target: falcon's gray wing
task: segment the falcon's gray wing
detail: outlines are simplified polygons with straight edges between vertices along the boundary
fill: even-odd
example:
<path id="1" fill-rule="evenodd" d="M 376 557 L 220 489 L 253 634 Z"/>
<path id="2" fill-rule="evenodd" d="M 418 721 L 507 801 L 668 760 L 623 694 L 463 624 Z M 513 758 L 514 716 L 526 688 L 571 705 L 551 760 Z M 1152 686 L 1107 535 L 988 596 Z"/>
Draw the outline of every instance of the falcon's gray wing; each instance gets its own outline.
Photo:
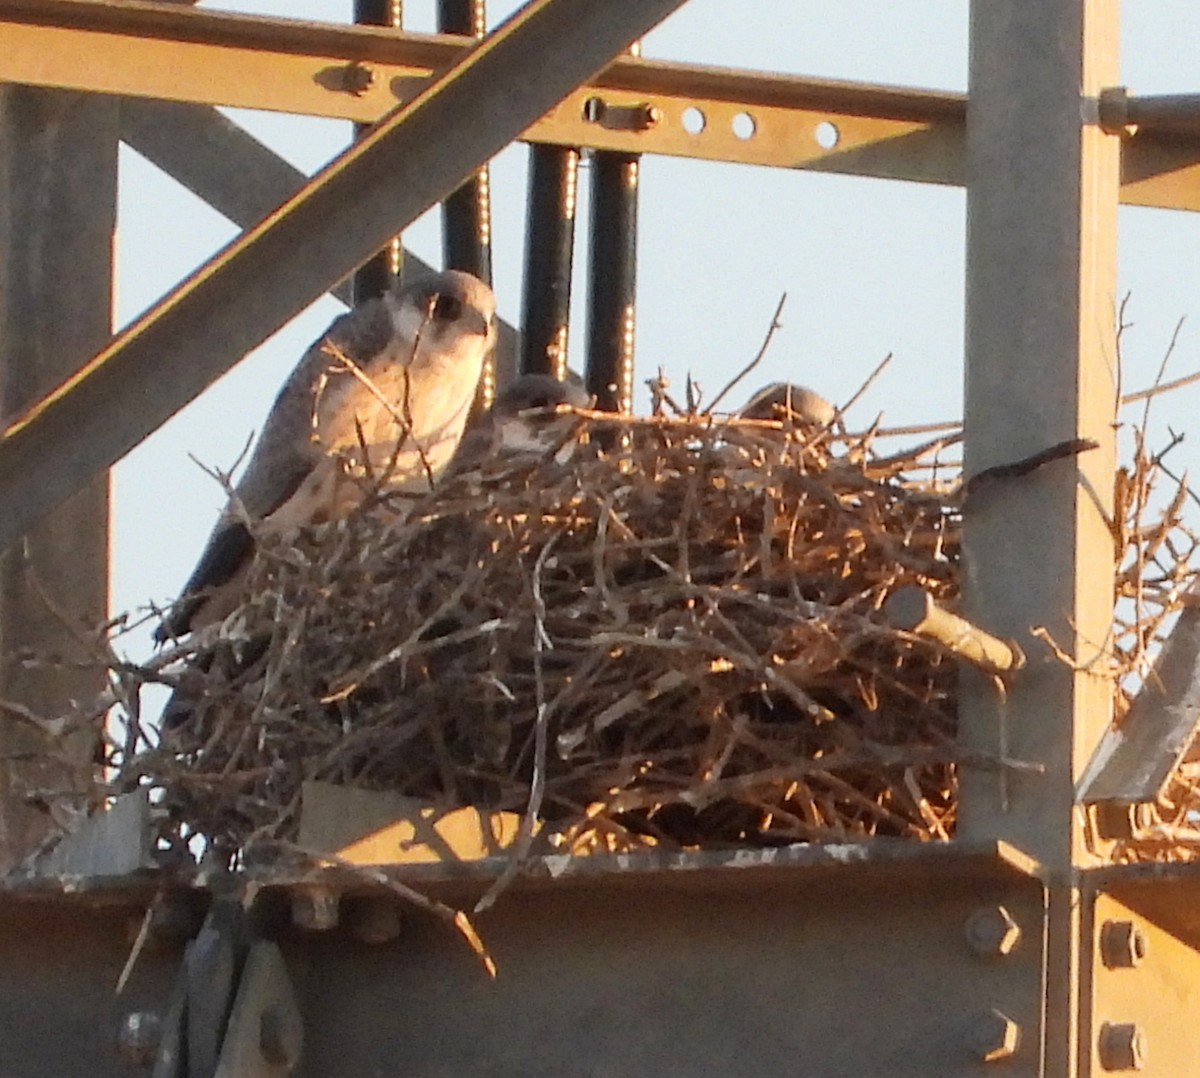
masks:
<path id="1" fill-rule="evenodd" d="M 264 520 L 286 503 L 321 461 L 324 455 L 312 438 L 313 409 L 323 373 L 335 360 L 326 347 L 330 343 L 358 364 L 364 364 L 389 346 L 393 329 L 390 315 L 382 299 L 373 299 L 338 317 L 322 337 L 310 346 L 278 394 L 242 476 L 235 488 L 235 495 L 251 519 Z M 159 643 L 188 632 L 197 613 L 214 590 L 230 582 L 254 553 L 253 538 L 240 518 L 228 507 L 219 519 L 181 595 L 154 634 Z"/>

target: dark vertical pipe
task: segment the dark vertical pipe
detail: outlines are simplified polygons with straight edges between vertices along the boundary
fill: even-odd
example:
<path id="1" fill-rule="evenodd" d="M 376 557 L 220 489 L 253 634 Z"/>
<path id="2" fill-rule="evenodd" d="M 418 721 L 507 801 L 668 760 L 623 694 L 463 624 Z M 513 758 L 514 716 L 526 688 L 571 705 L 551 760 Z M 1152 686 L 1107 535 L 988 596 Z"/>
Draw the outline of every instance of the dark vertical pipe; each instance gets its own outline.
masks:
<path id="1" fill-rule="evenodd" d="M 490 284 L 492 279 L 490 183 L 489 171 L 486 166 L 446 199 L 442 206 L 444 263 L 446 269 L 457 269 L 469 272 Z M 480 38 L 486 34 L 485 0 L 439 0 L 438 9 L 438 32 Z"/>
<path id="2" fill-rule="evenodd" d="M 586 383 L 588 391 L 595 395 L 598 409 L 625 412 L 632 411 L 636 281 L 637 225 L 639 156 L 606 151 L 592 155 L 591 238 Z"/>
<path id="3" fill-rule="evenodd" d="M 545 145 L 532 145 L 530 152 L 520 370 L 526 373 L 549 373 L 561 380 L 566 377 L 568 333 L 576 204 L 580 154 L 577 149 Z"/>
<path id="4" fill-rule="evenodd" d="M 444 268 L 468 271 L 491 285 L 493 279 L 491 237 L 490 169 L 485 165 L 446 199 L 442 206 Z M 438 30 L 443 33 L 482 38 L 486 33 L 486 0 L 438 0 Z M 486 408 L 494 398 L 496 387 L 496 369 L 494 355 L 489 355 L 485 362 L 477 397 L 477 407 Z"/>
<path id="5" fill-rule="evenodd" d="M 403 249 L 401 237 L 396 236 L 375 256 L 356 271 L 353 282 L 353 297 L 356 304 L 381 295 L 403 276 Z M 359 24 L 401 28 L 403 17 L 403 0 L 354 0 L 354 21 Z M 370 125 L 356 125 L 356 137 Z"/>

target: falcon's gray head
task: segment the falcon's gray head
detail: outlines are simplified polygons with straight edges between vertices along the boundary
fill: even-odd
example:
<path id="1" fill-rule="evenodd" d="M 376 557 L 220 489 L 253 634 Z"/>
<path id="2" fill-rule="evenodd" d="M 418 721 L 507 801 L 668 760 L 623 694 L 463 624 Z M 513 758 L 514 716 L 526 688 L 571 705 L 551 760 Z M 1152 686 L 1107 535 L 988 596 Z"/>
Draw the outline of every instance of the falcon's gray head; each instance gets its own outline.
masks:
<path id="1" fill-rule="evenodd" d="M 767 385 L 754 394 L 738 413 L 740 418 L 800 423 L 828 427 L 836 418 L 837 410 L 827 399 L 809 388 L 795 384 L 778 382 Z"/>
<path id="2" fill-rule="evenodd" d="M 493 342 L 495 330 L 495 296 L 487 284 L 470 274 L 459 271 L 445 271 L 420 279 L 385 295 L 397 338 L 418 344 L 410 362 L 415 366 L 431 360 L 452 363 L 462 359 L 474 359 L 486 353 Z"/>

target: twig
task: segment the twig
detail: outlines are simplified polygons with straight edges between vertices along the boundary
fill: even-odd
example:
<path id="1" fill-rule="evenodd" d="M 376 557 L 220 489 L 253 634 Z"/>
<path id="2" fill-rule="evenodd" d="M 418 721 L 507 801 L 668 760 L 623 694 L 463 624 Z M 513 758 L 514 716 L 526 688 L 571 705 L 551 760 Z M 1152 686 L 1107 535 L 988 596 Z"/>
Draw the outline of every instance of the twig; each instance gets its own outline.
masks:
<path id="1" fill-rule="evenodd" d="M 780 320 L 787 298 L 787 294 L 783 293 L 780 298 L 769 326 L 759 350 L 749 363 L 738 372 L 724 387 L 709 404 L 707 409 L 709 413 L 713 412 L 727 394 L 761 363 L 776 332 L 782 328 Z"/>
<path id="2" fill-rule="evenodd" d="M 893 359 L 893 355 L 889 352 L 871 373 L 856 392 L 847 402 L 836 409 L 836 419 L 842 419 L 849 410 L 867 391 Z"/>

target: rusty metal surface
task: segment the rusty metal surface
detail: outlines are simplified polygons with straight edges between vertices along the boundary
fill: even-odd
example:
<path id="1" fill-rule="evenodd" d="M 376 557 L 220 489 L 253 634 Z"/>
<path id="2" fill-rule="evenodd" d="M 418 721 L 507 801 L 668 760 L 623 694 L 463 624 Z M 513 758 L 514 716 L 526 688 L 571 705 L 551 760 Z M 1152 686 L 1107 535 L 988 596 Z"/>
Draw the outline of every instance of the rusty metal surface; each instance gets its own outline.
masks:
<path id="1" fill-rule="evenodd" d="M 0 484 L 6 491 L 6 512 L 0 518 L 0 549 L 101 469 L 109 466 L 286 321 L 489 159 L 566 92 L 674 9 L 683 0 L 646 0 L 633 7 L 596 5 L 587 0 L 534 0 L 438 79 L 314 177 L 306 189 L 223 250 L 123 332 L 62 386 L 11 424 L 0 439 Z M 497 82 L 509 87 L 502 98 L 490 95 Z M 286 262 L 287 274 L 272 271 Z"/>
<path id="2" fill-rule="evenodd" d="M 683 871 L 609 871 L 519 880 L 477 924 L 500 969 L 494 982 L 450 927 L 401 903 L 398 931 L 365 943 L 349 921 L 321 932 L 290 928 L 287 885 L 261 890 L 254 923 L 281 947 L 303 1020 L 302 1075 L 325 1078 L 366 1074 L 583 1076 L 768 1075 L 775 1074 L 929 1076 L 975 1074 L 985 1051 L 1004 1051 L 1005 1019 L 1020 1032 L 1004 1073 L 1037 1075 L 1043 886 L 987 851 L 897 843 L 876 848 L 808 850 L 741 869 L 693 860 Z M 154 942 L 139 961 L 125 996 L 114 1000 L 111 989 L 128 950 L 126 926 L 140 919 L 145 890 L 103 896 L 0 893 L 0 1027 L 5 1029 L 5 1076 L 120 1075 L 113 1041 L 122 1016 L 132 1011 L 163 1017 L 170 998 L 170 976 L 181 959 L 179 943 Z M 440 897 L 466 904 L 487 885 L 482 881 L 447 880 L 427 888 Z M 386 890 L 359 882 L 357 892 L 386 896 Z"/>
<path id="3" fill-rule="evenodd" d="M 66 377 L 109 338 L 116 197 L 117 137 L 115 101 L 76 93 L 0 86 L 0 353 L 0 421 L 20 413 Z M 25 541 L 0 554 L 0 698 L 14 701 L 47 718 L 64 712 L 72 699 L 86 699 L 103 687 L 103 676 L 89 670 L 33 667 L 20 661 L 21 651 L 63 656 L 70 662 L 92 657 L 81 637 L 108 616 L 108 479 L 101 474 L 25 535 Z M 46 833 L 46 810 L 36 804 L 38 790 L 73 792 L 79 808 L 89 797 L 98 730 L 78 732 L 68 737 L 24 723 L 11 712 L 1 712 L 0 725 L 0 873 L 29 852 Z M 66 760 L 61 766 L 35 758 L 49 750 Z"/>
<path id="4" fill-rule="evenodd" d="M 1091 953 L 1091 1037 L 1081 1044 L 1081 1074 L 1096 1076 L 1137 1069 L 1160 1078 L 1193 1078 L 1200 1058 L 1200 1026 L 1195 1019 L 1200 1002 L 1200 954 L 1193 941 L 1182 941 L 1170 928 L 1143 915 L 1140 910 L 1104 893 L 1095 896 L 1093 946 Z M 1195 905 L 1196 888 L 1185 889 L 1160 887 L 1160 898 L 1172 890 L 1175 901 Z"/>
<path id="5" fill-rule="evenodd" d="M 0 922 L 0 1028 L 4 1029 L 3 1072 L 7 1078 L 124 1078 L 139 1073 L 118 1059 L 117 1040 L 122 1017 L 131 1012 L 161 1012 L 169 997 L 180 956 L 179 948 L 148 947 L 125 994 L 116 997 L 114 987 L 128 954 L 132 934 L 143 912 L 140 904 L 91 907 L 61 900 L 51 903 L 4 901 Z"/>

